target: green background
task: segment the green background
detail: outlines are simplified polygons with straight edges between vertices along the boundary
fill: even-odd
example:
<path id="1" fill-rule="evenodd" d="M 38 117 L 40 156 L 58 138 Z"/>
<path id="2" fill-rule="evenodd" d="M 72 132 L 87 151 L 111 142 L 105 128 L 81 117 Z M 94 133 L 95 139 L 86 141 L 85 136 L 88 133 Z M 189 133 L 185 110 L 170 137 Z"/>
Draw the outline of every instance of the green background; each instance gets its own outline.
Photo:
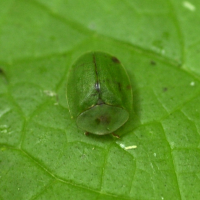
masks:
<path id="1" fill-rule="evenodd" d="M 185 1 L 175 0 L 40 0 L 0 0 L 0 200 L 23 200 L 54 199 L 89 200 L 177 200 L 200 199 L 200 55 L 200 0 Z M 121 135 L 121 139 L 116 139 L 110 136 L 85 136 L 70 117 L 65 97 L 67 72 L 72 63 L 83 53 L 96 50 L 106 52 L 116 56 L 124 65 L 130 77 L 133 89 L 133 102 L 134 110 L 128 123 L 116 132 Z M 132 145 L 137 145 L 136 149 L 127 150 L 123 148 Z"/>

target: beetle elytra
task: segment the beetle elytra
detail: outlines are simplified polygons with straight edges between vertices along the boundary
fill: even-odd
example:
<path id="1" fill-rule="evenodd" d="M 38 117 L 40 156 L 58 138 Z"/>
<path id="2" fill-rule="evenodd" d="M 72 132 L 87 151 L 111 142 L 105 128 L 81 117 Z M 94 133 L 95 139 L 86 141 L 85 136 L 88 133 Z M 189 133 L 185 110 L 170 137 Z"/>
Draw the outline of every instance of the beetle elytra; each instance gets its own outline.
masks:
<path id="1" fill-rule="evenodd" d="M 124 68 L 120 62 L 117 58 L 109 54 L 101 52 L 90 52 L 83 55 L 74 63 L 69 71 L 68 75 L 67 84 L 67 99 L 70 112 L 71 116 L 76 119 L 78 127 L 87 132 L 92 133 L 98 135 L 103 135 L 107 134 L 112 133 L 126 123 L 129 117 L 130 112 L 132 103 L 132 91 L 130 81 L 128 76 Z"/>

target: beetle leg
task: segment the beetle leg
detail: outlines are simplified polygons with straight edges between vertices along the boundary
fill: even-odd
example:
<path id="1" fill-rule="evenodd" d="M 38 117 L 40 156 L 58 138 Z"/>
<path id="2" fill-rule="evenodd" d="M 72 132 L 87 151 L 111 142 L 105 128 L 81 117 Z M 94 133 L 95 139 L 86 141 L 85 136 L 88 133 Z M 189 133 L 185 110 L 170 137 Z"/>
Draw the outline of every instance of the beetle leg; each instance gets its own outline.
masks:
<path id="1" fill-rule="evenodd" d="M 91 133 L 88 132 L 84 132 L 84 135 L 87 136 Z"/>
<path id="2" fill-rule="evenodd" d="M 112 136 L 118 139 L 120 139 L 120 136 L 114 133 L 112 133 Z"/>

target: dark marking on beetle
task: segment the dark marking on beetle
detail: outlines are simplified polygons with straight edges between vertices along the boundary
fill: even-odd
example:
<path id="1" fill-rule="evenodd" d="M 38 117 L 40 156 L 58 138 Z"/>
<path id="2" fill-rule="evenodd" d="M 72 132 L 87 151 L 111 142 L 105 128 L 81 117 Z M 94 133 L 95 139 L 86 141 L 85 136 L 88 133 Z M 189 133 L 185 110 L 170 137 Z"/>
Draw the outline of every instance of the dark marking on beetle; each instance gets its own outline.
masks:
<path id="1" fill-rule="evenodd" d="M 80 63 L 79 65 L 75 64 L 71 67 L 74 68 L 72 69 L 79 70 L 79 68 L 81 68 L 86 65 L 88 64 L 89 65 L 92 63 L 90 62 L 85 62 L 87 63 L 83 62 L 85 63 Z"/>
<path id="2" fill-rule="evenodd" d="M 110 83 L 110 79 L 106 78 L 106 82 L 105 80 L 106 83 Z"/>
<path id="3" fill-rule="evenodd" d="M 132 88 L 131 85 L 128 85 L 125 87 L 129 90 Z"/>
<path id="4" fill-rule="evenodd" d="M 92 97 L 97 96 L 99 94 L 95 91 L 89 95 Z"/>
<path id="5" fill-rule="evenodd" d="M 116 57 L 112 56 L 111 58 L 114 63 L 120 63 L 120 62 Z"/>
<path id="6" fill-rule="evenodd" d="M 120 82 L 117 82 L 119 91 L 123 90 L 122 89 L 122 86 Z"/>
<path id="7" fill-rule="evenodd" d="M 103 100 L 102 99 L 98 99 L 97 105 L 100 105 L 105 104 Z"/>
<path id="8" fill-rule="evenodd" d="M 95 119 L 95 121 L 97 125 L 102 124 L 109 124 L 110 122 L 110 117 L 106 115 L 101 115 L 103 116 L 99 116 L 99 117 Z"/>
<path id="9" fill-rule="evenodd" d="M 165 87 L 163 88 L 163 92 L 165 92 L 169 89 L 166 87 Z"/>
<path id="10" fill-rule="evenodd" d="M 94 86 L 98 94 L 99 98 L 100 99 L 101 99 L 100 90 L 100 84 L 98 76 L 97 66 L 96 61 L 95 54 L 93 54 L 93 62 L 95 67 L 96 81 L 95 86 Z"/>
<path id="11" fill-rule="evenodd" d="M 100 92 L 100 85 L 97 81 L 95 84 L 95 88 L 98 93 Z"/>
<path id="12" fill-rule="evenodd" d="M 152 60 L 150 62 L 151 65 L 156 65 L 156 62 Z"/>
<path id="13" fill-rule="evenodd" d="M 85 65 L 85 63 L 77 65 L 76 64 L 76 68 L 79 68 Z"/>

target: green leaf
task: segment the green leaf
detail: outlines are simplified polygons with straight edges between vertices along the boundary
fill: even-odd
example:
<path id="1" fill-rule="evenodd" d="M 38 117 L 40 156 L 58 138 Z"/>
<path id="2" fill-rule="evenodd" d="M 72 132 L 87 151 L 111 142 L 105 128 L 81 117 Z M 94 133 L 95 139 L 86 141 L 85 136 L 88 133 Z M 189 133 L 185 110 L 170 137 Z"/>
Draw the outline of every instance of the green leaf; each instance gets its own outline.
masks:
<path id="1" fill-rule="evenodd" d="M 185 1 L 175 0 L 154 0 L 148 1 L 142 0 L 106 0 L 86 0 L 34 0 L 30 1 L 22 0 L 0 0 L 0 199 L 31 200 L 47 199 L 98 200 L 149 200 L 180 199 L 185 200 L 200 199 L 200 69 L 199 65 L 200 61 L 199 53 L 200 49 L 200 2 L 196 0 Z M 108 135 L 104 136 L 84 135 L 82 131 L 78 129 L 74 120 L 70 118 L 66 97 L 66 79 L 69 68 L 78 57 L 87 51 L 103 51 L 115 56 L 122 62 L 130 77 L 133 89 L 133 104 L 134 110 L 128 123 L 116 132 L 122 138 L 116 139 Z M 128 149 L 136 144 L 137 148 Z"/>

